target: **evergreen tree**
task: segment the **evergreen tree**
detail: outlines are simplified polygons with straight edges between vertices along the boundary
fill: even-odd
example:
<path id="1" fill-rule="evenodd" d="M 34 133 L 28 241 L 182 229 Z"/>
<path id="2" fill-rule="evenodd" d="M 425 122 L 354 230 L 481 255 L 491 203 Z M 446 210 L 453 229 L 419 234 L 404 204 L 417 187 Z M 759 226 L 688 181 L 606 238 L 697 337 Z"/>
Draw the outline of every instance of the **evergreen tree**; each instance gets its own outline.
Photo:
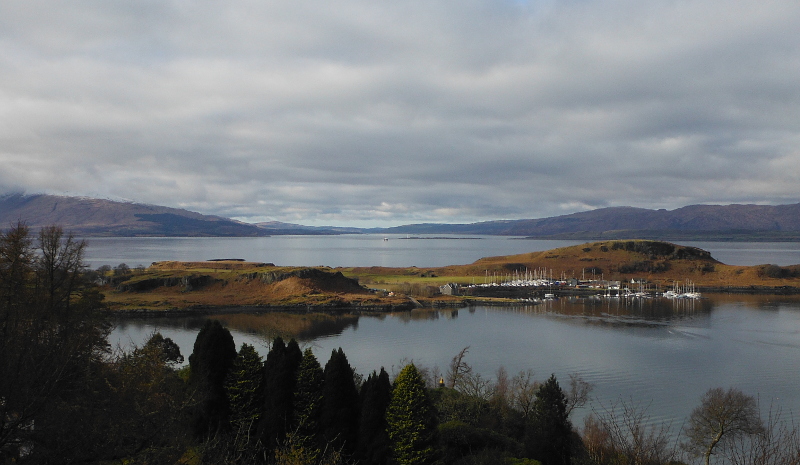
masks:
<path id="1" fill-rule="evenodd" d="M 532 417 L 526 433 L 526 447 L 531 457 L 540 461 L 545 465 L 567 465 L 571 464 L 572 427 L 567 411 L 567 400 L 554 374 L 537 390 L 532 410 Z"/>
<path id="2" fill-rule="evenodd" d="M 323 401 L 320 419 L 322 432 L 326 443 L 347 454 L 352 454 L 355 450 L 359 409 L 358 392 L 356 388 L 352 369 L 343 350 L 341 348 L 333 351 L 324 369 Z"/>
<path id="3" fill-rule="evenodd" d="M 274 450 L 276 446 L 283 444 L 292 421 L 292 410 L 297 370 L 303 355 L 297 343 L 293 338 L 287 346 L 279 336 L 273 343 L 270 351 L 267 355 L 264 368 L 264 405 L 259 430 L 259 436 L 266 447 L 270 450 Z"/>
<path id="4" fill-rule="evenodd" d="M 392 389 L 388 374 L 382 367 L 379 374 L 373 371 L 362 386 L 359 398 L 361 407 L 358 434 L 356 457 L 363 463 L 378 465 L 386 465 L 389 455 L 389 439 L 387 431 L 386 412 L 392 396 Z"/>
<path id="5" fill-rule="evenodd" d="M 294 442 L 305 451 L 308 456 L 314 458 L 318 457 L 321 437 L 319 423 L 323 398 L 322 389 L 323 391 L 324 374 L 321 366 L 310 349 L 306 349 L 297 372 L 297 381 L 294 399 L 294 415 L 295 435 Z"/>
<path id="6" fill-rule="evenodd" d="M 420 465 L 435 462 L 437 435 L 437 422 L 436 413 L 428 395 L 423 378 L 414 364 L 410 364 L 403 368 L 395 381 L 391 399 L 386 414 L 388 435 L 391 442 L 391 456 L 398 465 Z"/>
<path id="7" fill-rule="evenodd" d="M 252 345 L 243 343 L 226 380 L 225 387 L 226 393 L 230 403 L 231 413 L 231 424 L 234 430 L 244 433 L 250 433 L 260 420 L 263 404 L 263 375 L 264 367 L 261 357 Z"/>
<path id="8" fill-rule="evenodd" d="M 201 400 L 193 425 L 194 434 L 199 437 L 206 437 L 227 428 L 230 407 L 224 386 L 225 380 L 237 355 L 233 338 L 228 330 L 223 327 L 218 320 L 209 320 L 199 332 L 194 344 L 193 353 L 189 356 L 190 374 L 190 383 L 196 388 Z"/>

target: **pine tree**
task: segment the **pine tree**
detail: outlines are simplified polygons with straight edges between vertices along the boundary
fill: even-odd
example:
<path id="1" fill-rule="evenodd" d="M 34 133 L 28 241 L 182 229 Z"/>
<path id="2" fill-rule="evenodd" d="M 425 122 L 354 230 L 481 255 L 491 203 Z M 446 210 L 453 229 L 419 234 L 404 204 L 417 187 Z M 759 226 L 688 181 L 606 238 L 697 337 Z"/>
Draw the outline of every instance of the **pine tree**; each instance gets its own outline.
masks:
<path id="1" fill-rule="evenodd" d="M 388 373 L 382 367 L 379 374 L 373 371 L 362 386 L 359 398 L 361 407 L 357 442 L 356 457 L 363 463 L 378 465 L 383 465 L 387 463 L 389 455 L 389 439 L 387 431 L 386 412 L 392 396 L 392 388 Z"/>
<path id="2" fill-rule="evenodd" d="M 333 351 L 324 369 L 323 402 L 320 417 L 321 429 L 326 444 L 347 454 L 352 454 L 355 448 L 359 410 L 358 392 L 356 388 L 352 369 L 343 350 L 341 348 Z"/>
<path id="3" fill-rule="evenodd" d="M 209 320 L 199 332 L 195 342 L 193 352 L 189 357 L 190 373 L 190 383 L 194 386 L 201 397 L 201 402 L 193 424 L 195 435 L 201 437 L 213 434 L 219 430 L 227 428 L 230 408 L 224 386 L 225 379 L 237 355 L 233 338 L 228 330 L 222 327 L 219 321 Z"/>
<path id="4" fill-rule="evenodd" d="M 391 456 L 398 465 L 419 465 L 433 463 L 436 455 L 437 423 L 436 413 L 428 395 L 423 378 L 414 364 L 410 364 L 403 368 L 395 381 L 391 400 L 386 413 L 388 435 L 391 442 Z"/>
<path id="5" fill-rule="evenodd" d="M 529 454 L 535 459 L 539 460 L 545 465 L 567 465 L 571 464 L 572 427 L 567 411 L 567 400 L 554 374 L 549 379 L 537 389 L 532 411 L 532 417 L 526 435 L 526 444 Z"/>
<path id="6" fill-rule="evenodd" d="M 294 417 L 295 433 L 294 442 L 304 450 L 312 458 L 318 457 L 320 451 L 321 437 L 319 423 L 323 398 L 322 389 L 323 391 L 324 374 L 321 366 L 310 349 L 306 349 L 297 372 L 297 381 L 294 399 Z"/>
<path id="7" fill-rule="evenodd" d="M 252 345 L 243 343 L 226 380 L 225 387 L 226 393 L 230 403 L 231 415 L 231 424 L 234 430 L 249 434 L 260 421 L 263 404 L 263 375 L 264 367 L 261 357 Z"/>

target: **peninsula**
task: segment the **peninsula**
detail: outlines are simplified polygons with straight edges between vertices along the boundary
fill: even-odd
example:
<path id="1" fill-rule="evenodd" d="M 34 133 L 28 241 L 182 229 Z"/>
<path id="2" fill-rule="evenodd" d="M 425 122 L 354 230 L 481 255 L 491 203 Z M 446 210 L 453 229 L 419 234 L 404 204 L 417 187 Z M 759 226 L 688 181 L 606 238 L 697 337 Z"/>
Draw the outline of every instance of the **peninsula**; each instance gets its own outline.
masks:
<path id="1" fill-rule="evenodd" d="M 643 284 L 664 290 L 689 282 L 699 291 L 725 291 L 779 293 L 800 293 L 800 265 L 782 267 L 774 265 L 732 266 L 717 261 L 705 250 L 659 241 L 631 240 L 627 241 L 604 241 L 517 255 L 483 258 L 471 264 L 431 268 L 360 267 L 356 268 L 290 267 L 236 260 L 217 260 L 202 262 L 158 262 L 145 269 L 119 273 L 98 274 L 97 278 L 109 308 L 116 311 L 217 311 L 248 308 L 258 311 L 276 309 L 361 309 L 365 311 L 389 311 L 428 305 L 457 305 L 475 298 L 469 295 L 442 295 L 441 287 L 451 283 L 466 287 L 491 281 L 508 280 L 535 272 L 559 281 L 559 289 L 565 291 L 591 279 L 595 281 Z"/>

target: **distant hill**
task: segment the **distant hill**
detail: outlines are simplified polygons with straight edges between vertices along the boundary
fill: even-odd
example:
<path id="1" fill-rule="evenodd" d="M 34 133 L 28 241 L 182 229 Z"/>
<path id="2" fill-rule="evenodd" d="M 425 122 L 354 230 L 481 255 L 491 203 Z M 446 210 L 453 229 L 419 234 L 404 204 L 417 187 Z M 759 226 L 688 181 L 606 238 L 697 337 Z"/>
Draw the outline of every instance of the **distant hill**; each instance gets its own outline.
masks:
<path id="1" fill-rule="evenodd" d="M 382 233 L 417 234 L 471 234 L 525 236 L 535 238 L 572 239 L 616 239 L 629 238 L 652 239 L 683 239 L 749 240 L 760 239 L 783 240 L 800 240 L 800 203 L 798 204 L 771 206 L 765 205 L 694 205 L 672 210 L 654 210 L 630 207 L 612 207 L 541 219 L 510 220 L 451 225 L 437 224 L 416 224 L 384 229 Z"/>
<path id="2" fill-rule="evenodd" d="M 220 217 L 205 215 L 185 210 L 158 206 L 91 198 L 45 195 L 23 195 L 15 194 L 0 197 L 0 226 L 4 229 L 20 221 L 24 222 L 34 231 L 44 226 L 59 225 L 66 231 L 82 236 L 264 236 L 270 234 L 256 226 Z"/>
<path id="3" fill-rule="evenodd" d="M 254 225 L 265 231 L 272 235 L 290 234 L 303 235 L 326 235 L 349 234 L 360 234 L 366 231 L 360 228 L 336 227 L 317 227 L 272 221 L 268 222 L 257 223 Z"/>
<path id="4" fill-rule="evenodd" d="M 624 239 L 694 240 L 800 240 L 800 203 L 788 205 L 694 205 L 671 210 L 654 210 L 630 207 L 612 207 L 547 218 L 492 221 L 467 224 L 414 224 L 389 228 L 316 227 L 277 222 L 251 224 L 174 208 L 108 200 L 66 196 L 13 194 L 0 197 L 0 228 L 9 226 L 22 219 L 32 228 L 56 224 L 78 235 L 93 236 L 208 236 L 213 237 L 236 236 L 357 234 L 362 233 L 391 234 L 443 234 L 502 235 L 546 239 L 600 240 Z"/>

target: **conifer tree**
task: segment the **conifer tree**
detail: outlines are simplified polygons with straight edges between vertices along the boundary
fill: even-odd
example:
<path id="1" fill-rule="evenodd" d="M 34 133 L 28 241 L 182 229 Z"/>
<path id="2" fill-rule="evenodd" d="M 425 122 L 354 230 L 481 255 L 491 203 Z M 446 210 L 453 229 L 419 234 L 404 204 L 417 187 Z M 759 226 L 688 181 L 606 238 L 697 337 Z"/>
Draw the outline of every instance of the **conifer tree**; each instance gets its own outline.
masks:
<path id="1" fill-rule="evenodd" d="M 226 393 L 230 403 L 231 415 L 231 424 L 234 430 L 249 434 L 260 421 L 263 404 L 263 375 L 264 367 L 261 357 L 252 345 L 243 343 L 226 380 L 225 387 Z"/>
<path id="2" fill-rule="evenodd" d="M 296 376 L 302 355 L 297 342 L 292 339 L 287 346 L 279 336 L 273 343 L 270 351 L 267 355 L 264 368 L 264 405 L 259 430 L 259 436 L 264 444 L 269 450 L 273 450 L 276 446 L 284 443 L 288 429 L 291 425 L 294 393 L 296 382 Z"/>
<path id="3" fill-rule="evenodd" d="M 437 423 L 436 413 L 427 392 L 423 378 L 413 363 L 403 368 L 395 381 L 391 399 L 386 414 L 388 435 L 391 443 L 391 457 L 399 465 L 419 465 L 433 463 L 436 455 Z"/>
<path id="4" fill-rule="evenodd" d="M 336 449 L 349 455 L 355 450 L 359 409 L 358 392 L 356 388 L 352 369 L 343 350 L 341 348 L 333 351 L 324 369 L 323 402 L 320 416 L 321 428 L 325 442 Z"/>
<path id="5" fill-rule="evenodd" d="M 234 341 L 229 331 L 222 326 L 219 321 L 209 319 L 199 333 L 194 344 L 193 353 L 189 356 L 190 373 L 190 382 L 197 390 L 201 397 L 201 403 L 193 423 L 195 435 L 201 437 L 213 434 L 219 430 L 227 428 L 230 407 L 224 387 L 224 382 L 237 354 Z"/>
<path id="6" fill-rule="evenodd" d="M 297 381 L 294 399 L 294 443 L 301 447 L 309 457 L 315 458 L 319 455 L 321 438 L 319 423 L 323 398 L 322 389 L 323 391 L 324 374 L 321 366 L 311 350 L 306 349 L 297 372 Z"/>
<path id="7" fill-rule="evenodd" d="M 545 465 L 569 465 L 571 461 L 572 426 L 567 414 L 567 399 L 554 374 L 549 379 L 537 389 L 532 412 L 532 417 L 526 435 L 526 444 L 528 451 L 532 458 L 539 460 Z"/>
<path id="8" fill-rule="evenodd" d="M 361 407 L 358 434 L 356 457 L 363 463 L 378 465 L 386 465 L 389 455 L 389 439 L 387 431 L 386 412 L 392 396 L 392 389 L 388 374 L 382 366 L 379 374 L 373 371 L 362 386 L 359 398 Z"/>

